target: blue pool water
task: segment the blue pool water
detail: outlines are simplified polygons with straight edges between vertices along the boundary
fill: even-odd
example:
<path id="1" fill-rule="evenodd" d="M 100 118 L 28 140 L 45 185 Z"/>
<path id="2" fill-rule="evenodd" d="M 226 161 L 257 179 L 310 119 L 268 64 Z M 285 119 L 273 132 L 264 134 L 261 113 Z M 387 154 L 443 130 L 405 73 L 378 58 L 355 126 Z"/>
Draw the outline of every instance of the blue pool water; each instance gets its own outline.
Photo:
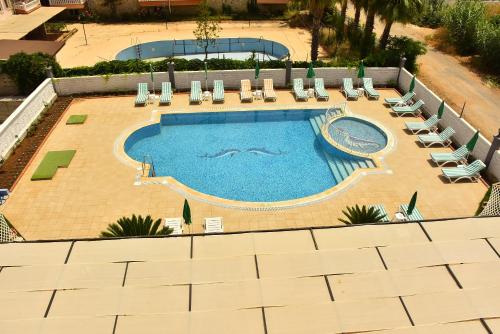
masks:
<path id="1" fill-rule="evenodd" d="M 214 44 L 210 44 L 208 48 L 208 53 L 214 58 L 247 59 L 254 53 L 258 59 L 270 60 L 271 59 L 283 59 L 289 55 L 289 49 L 280 43 L 260 38 L 217 38 Z M 205 55 L 205 50 L 194 39 L 187 39 L 185 40 L 167 40 L 150 42 L 133 45 L 119 52 L 116 56 L 116 60 L 143 59 L 150 59 L 174 57 L 178 57 L 190 59 L 195 58 L 204 59 Z"/>
<path id="2" fill-rule="evenodd" d="M 356 117 L 342 117 L 332 123 L 329 128 L 329 134 L 337 143 L 351 150 L 363 153 L 374 153 L 381 150 L 387 146 L 387 136 L 383 131 L 373 124 Z"/>

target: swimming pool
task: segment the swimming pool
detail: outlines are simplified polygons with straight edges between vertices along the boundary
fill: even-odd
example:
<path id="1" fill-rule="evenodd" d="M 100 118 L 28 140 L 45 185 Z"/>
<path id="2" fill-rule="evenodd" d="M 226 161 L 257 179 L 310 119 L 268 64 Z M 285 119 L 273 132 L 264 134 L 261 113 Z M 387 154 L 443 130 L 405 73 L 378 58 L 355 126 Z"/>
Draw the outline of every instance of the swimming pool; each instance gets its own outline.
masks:
<path id="1" fill-rule="evenodd" d="M 338 118 L 331 122 L 328 128 L 329 135 L 335 142 L 348 150 L 363 154 L 370 154 L 380 151 L 386 147 L 388 141 L 387 136 L 380 128 L 367 121 L 357 117 L 346 116 Z"/>
<path id="2" fill-rule="evenodd" d="M 131 134 L 125 142 L 125 151 L 133 159 L 140 162 L 148 155 L 152 158 L 157 176 L 171 176 L 185 185 L 200 192 L 222 198 L 233 200 L 251 202 L 271 202 L 297 199 L 323 192 L 341 182 L 358 168 L 367 168 L 374 167 L 373 161 L 349 155 L 342 152 L 332 154 L 325 152 L 319 137 L 319 127 L 325 120 L 325 109 L 300 109 L 298 110 L 280 110 L 170 114 L 162 114 L 160 124 L 153 124 L 139 129 Z"/>
<path id="3" fill-rule="evenodd" d="M 289 49 L 280 43 L 260 38 L 217 38 L 215 43 L 208 46 L 209 58 L 227 58 L 231 59 L 244 60 L 249 58 L 253 55 L 259 59 L 266 60 L 283 59 L 289 55 Z M 190 39 L 185 40 L 167 40 L 136 44 L 121 51 L 114 57 L 118 60 L 141 59 L 158 59 L 172 57 L 191 59 L 195 58 L 204 59 L 205 55 L 204 49 L 198 45 L 196 40 Z"/>

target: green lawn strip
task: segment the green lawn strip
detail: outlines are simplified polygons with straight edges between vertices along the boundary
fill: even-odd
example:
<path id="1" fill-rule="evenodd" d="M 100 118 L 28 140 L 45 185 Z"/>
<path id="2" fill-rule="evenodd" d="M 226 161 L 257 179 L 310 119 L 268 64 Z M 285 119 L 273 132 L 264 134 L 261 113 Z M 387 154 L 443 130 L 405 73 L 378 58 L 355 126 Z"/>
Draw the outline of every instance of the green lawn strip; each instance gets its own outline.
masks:
<path id="1" fill-rule="evenodd" d="M 83 124 L 86 120 L 87 119 L 87 115 L 85 114 L 81 115 L 71 115 L 68 119 L 66 123 L 68 125 L 79 124 Z"/>
<path id="2" fill-rule="evenodd" d="M 76 150 L 66 150 L 64 151 L 51 151 L 47 153 L 32 176 L 31 180 L 47 180 L 52 179 L 56 172 L 59 167 L 68 167 L 72 159 L 76 152 Z"/>

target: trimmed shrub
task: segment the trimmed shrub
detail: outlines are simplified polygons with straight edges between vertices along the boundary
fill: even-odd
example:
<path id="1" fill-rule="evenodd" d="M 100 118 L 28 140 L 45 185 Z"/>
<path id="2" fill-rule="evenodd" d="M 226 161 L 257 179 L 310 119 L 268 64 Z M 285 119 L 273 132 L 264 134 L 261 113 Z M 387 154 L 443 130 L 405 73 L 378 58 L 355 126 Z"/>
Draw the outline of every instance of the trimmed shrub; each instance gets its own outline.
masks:
<path id="1" fill-rule="evenodd" d="M 405 68 L 411 72 L 415 72 L 417 69 L 417 65 L 416 61 L 418 56 L 426 53 L 425 45 L 421 42 L 407 37 L 390 37 L 386 48 L 368 56 L 365 60 L 365 66 L 399 66 L 399 60 L 401 55 L 405 56 L 407 60 L 405 66 Z"/>
<path id="2" fill-rule="evenodd" d="M 53 57 L 47 54 L 41 53 L 36 53 L 29 55 L 23 52 L 11 55 L 2 67 L 2 71 L 8 74 L 16 83 L 22 94 L 28 95 L 47 77 L 46 72 L 46 67 L 51 66 L 55 76 L 59 76 L 63 73 L 61 67 Z"/>

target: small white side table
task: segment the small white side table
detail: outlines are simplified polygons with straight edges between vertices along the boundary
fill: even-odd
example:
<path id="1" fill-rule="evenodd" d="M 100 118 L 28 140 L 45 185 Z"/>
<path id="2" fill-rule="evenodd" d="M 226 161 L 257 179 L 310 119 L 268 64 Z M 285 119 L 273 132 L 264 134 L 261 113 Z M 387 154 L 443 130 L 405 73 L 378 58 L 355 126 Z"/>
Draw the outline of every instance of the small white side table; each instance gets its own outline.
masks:
<path id="1" fill-rule="evenodd" d="M 211 92 L 210 91 L 206 91 L 203 93 L 203 97 L 202 97 L 204 101 L 206 101 L 210 100 L 211 96 Z"/>
<path id="2" fill-rule="evenodd" d="M 314 96 L 314 90 L 313 88 L 309 88 L 307 91 L 308 97 L 313 98 Z"/>
<path id="3" fill-rule="evenodd" d="M 395 221 L 398 222 L 402 222 L 407 221 L 407 220 L 406 216 L 402 213 L 400 212 L 396 212 L 395 215 Z"/>
<path id="4" fill-rule="evenodd" d="M 359 96 L 363 96 L 365 91 L 364 92 L 364 88 L 359 88 L 357 89 L 358 93 Z"/>
<path id="5" fill-rule="evenodd" d="M 253 94 L 256 100 L 261 100 L 263 98 L 263 94 L 262 90 L 256 90 Z"/>

